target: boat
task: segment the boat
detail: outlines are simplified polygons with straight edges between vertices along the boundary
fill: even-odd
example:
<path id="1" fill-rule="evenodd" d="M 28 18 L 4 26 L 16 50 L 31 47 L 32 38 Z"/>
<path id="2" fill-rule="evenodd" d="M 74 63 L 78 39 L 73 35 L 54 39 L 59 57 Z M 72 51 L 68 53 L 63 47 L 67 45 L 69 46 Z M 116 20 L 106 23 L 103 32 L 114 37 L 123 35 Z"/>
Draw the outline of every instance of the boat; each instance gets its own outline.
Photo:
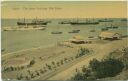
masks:
<path id="1" fill-rule="evenodd" d="M 94 36 L 90 36 L 87 38 L 94 38 Z"/>
<path id="2" fill-rule="evenodd" d="M 70 33 L 79 33 L 80 30 L 72 30 L 71 32 L 67 32 Z"/>
<path id="3" fill-rule="evenodd" d="M 98 22 L 72 22 L 69 24 L 74 25 L 95 25 L 100 23 Z"/>
<path id="4" fill-rule="evenodd" d="M 127 18 L 123 18 L 123 19 L 120 20 L 122 21 L 127 21 Z"/>
<path id="5" fill-rule="evenodd" d="M 17 23 L 18 27 L 20 25 L 26 25 L 24 26 L 33 25 L 48 25 L 46 24 L 50 23 L 50 21 L 46 21 L 34 19 L 33 18 L 32 22 L 25 22 L 25 18 L 23 22 L 18 21 Z"/>
<path id="6" fill-rule="evenodd" d="M 56 31 L 52 32 L 50 33 L 52 34 L 62 34 L 62 32 Z"/>
<path id="7" fill-rule="evenodd" d="M 99 20 L 99 22 L 113 22 L 113 20 L 109 19 L 103 19 Z"/>
<path id="8" fill-rule="evenodd" d="M 108 26 L 105 28 L 112 29 L 117 29 L 118 27 L 119 26 L 110 25 L 112 26 Z"/>
<path id="9" fill-rule="evenodd" d="M 29 22 L 31 23 L 23 22 L 17 22 L 17 25 L 28 25 L 26 26 L 31 25 L 47 25 L 48 22 L 38 21 L 34 22 Z"/>
<path id="10" fill-rule="evenodd" d="M 90 32 L 95 32 L 95 30 L 90 30 Z"/>
<path id="11" fill-rule="evenodd" d="M 71 25 L 96 25 L 100 23 L 98 21 L 94 21 L 94 20 L 95 19 L 91 20 L 86 19 L 85 21 L 81 20 L 78 20 L 70 22 Z"/>
<path id="12" fill-rule="evenodd" d="M 113 26 L 113 29 L 117 29 L 119 27 L 117 26 Z"/>
<path id="13" fill-rule="evenodd" d="M 18 31 L 31 30 L 45 30 L 46 27 L 39 27 L 33 26 L 35 27 L 31 26 L 33 27 L 5 27 L 4 26 L 3 31 Z"/>
<path id="14" fill-rule="evenodd" d="M 60 24 L 70 24 L 70 21 L 62 21 L 60 22 L 58 23 Z"/>
<path id="15" fill-rule="evenodd" d="M 113 26 L 108 26 L 105 28 L 111 29 L 112 27 Z"/>
<path id="16" fill-rule="evenodd" d="M 107 31 L 109 29 L 107 28 L 102 28 L 101 31 Z"/>

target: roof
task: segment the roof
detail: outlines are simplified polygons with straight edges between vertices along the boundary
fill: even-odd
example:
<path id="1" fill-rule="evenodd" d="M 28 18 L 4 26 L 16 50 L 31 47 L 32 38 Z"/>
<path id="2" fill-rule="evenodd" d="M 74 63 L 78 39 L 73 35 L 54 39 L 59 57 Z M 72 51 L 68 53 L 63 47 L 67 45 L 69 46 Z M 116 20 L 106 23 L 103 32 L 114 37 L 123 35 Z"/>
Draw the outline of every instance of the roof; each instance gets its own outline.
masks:
<path id="1" fill-rule="evenodd" d="M 99 36 L 101 37 L 108 38 L 116 36 L 117 36 L 121 35 L 119 33 L 111 32 L 101 32 L 101 34 Z"/>

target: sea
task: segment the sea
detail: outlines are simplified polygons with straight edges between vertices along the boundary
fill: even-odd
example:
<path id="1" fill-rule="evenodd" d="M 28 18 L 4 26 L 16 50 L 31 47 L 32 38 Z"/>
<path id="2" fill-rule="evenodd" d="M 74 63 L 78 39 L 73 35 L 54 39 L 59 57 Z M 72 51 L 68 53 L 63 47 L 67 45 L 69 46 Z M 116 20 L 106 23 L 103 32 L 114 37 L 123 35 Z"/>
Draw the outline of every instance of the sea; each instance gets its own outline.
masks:
<path id="1" fill-rule="evenodd" d="M 2 54 L 5 54 L 14 52 L 26 49 L 37 48 L 37 47 L 41 47 L 45 48 L 53 46 L 59 42 L 71 39 L 74 36 L 79 35 L 85 38 L 86 39 L 88 39 L 89 36 L 93 36 L 96 37 L 102 32 L 101 29 L 107 26 L 110 26 L 111 24 L 120 27 L 117 29 L 110 29 L 109 31 L 121 33 L 123 35 L 127 35 L 127 29 L 128 31 L 127 25 L 127 21 L 121 21 L 121 18 L 111 18 L 115 21 L 111 22 L 100 22 L 100 24 L 94 25 L 77 25 L 63 24 L 59 24 L 58 22 L 66 20 L 74 20 L 72 19 L 45 19 L 51 21 L 51 23 L 48 23 L 45 30 L 35 30 L 17 31 L 1 31 L 1 45 L 2 43 L 1 49 L 3 49 Z M 13 27 L 17 26 L 17 21 L 19 21 L 19 19 L 2 19 L 1 22 L 2 22 L 1 25 L 2 29 L 4 27 Z M 78 33 L 67 33 L 69 32 L 77 29 L 81 31 Z M 52 34 L 50 33 L 55 31 L 55 32 L 58 31 L 62 32 L 62 34 Z M 28 22 L 32 21 L 32 19 L 26 19 L 26 22 Z M 89 32 L 92 30 L 97 30 L 94 32 Z M 99 18 L 95 19 L 96 20 Z M 82 20 L 84 20 L 83 18 Z M 23 21 L 22 19 L 21 21 Z"/>

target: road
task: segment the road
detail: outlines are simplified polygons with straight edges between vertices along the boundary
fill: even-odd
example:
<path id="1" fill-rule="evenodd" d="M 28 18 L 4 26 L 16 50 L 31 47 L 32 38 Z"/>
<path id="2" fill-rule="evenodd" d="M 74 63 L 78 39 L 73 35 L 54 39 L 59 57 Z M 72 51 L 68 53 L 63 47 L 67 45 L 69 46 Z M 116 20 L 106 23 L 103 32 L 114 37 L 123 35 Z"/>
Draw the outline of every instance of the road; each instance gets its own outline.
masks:
<path id="1" fill-rule="evenodd" d="M 128 43 L 127 39 L 125 39 L 123 40 L 113 41 L 113 42 L 103 45 L 95 45 L 94 48 L 95 46 L 94 50 L 95 48 L 95 53 L 91 55 L 93 56 L 91 56 L 87 57 L 83 60 L 76 63 L 74 63 L 76 64 L 72 66 L 65 69 L 66 70 L 62 70 L 59 72 L 55 73 L 55 75 L 51 76 L 53 77 L 49 76 L 51 77 L 46 80 L 66 80 L 71 78 L 75 72 L 76 67 L 77 68 L 80 68 L 84 65 L 88 66 L 87 65 L 89 64 L 90 60 L 92 60 L 94 58 L 99 59 L 99 60 L 103 58 L 108 55 L 111 51 L 121 48 L 126 47 Z M 41 81 L 41 78 L 40 79 Z"/>

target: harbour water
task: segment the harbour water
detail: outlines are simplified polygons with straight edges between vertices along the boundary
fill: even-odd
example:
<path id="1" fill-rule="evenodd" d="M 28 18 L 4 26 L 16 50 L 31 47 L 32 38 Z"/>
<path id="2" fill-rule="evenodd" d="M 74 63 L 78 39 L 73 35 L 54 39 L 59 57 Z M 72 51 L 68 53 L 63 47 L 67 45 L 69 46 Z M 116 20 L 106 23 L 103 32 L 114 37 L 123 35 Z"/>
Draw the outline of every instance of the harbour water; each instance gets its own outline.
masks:
<path id="1" fill-rule="evenodd" d="M 66 19 L 51 19 L 52 22 L 47 25 L 45 30 L 35 30 L 19 31 L 1 31 L 2 33 L 1 39 L 2 41 L 2 49 L 4 49 L 5 50 L 1 53 L 4 54 L 21 50 L 26 49 L 40 47 L 40 46 L 45 48 L 51 46 L 52 46 L 58 42 L 70 39 L 71 38 L 76 35 L 79 35 L 85 38 L 86 39 L 88 39 L 89 36 L 93 36 L 97 37 L 101 32 L 101 28 L 105 28 L 103 27 L 108 26 L 112 24 L 113 24 L 119 27 L 118 29 L 111 29 L 108 31 L 113 31 L 123 34 L 121 35 L 126 35 L 127 33 L 127 22 L 125 21 L 120 21 L 120 19 L 114 19 L 114 21 L 112 22 L 100 22 L 100 24 L 94 25 L 77 25 L 63 24 L 59 24 L 57 23 L 61 20 L 68 20 Z M 18 19 L 2 19 L 2 28 L 5 27 L 12 27 L 17 26 L 16 21 L 17 23 Z M 78 33 L 67 33 L 69 32 L 76 29 L 80 30 L 80 32 Z M 61 34 L 52 34 L 50 33 L 54 31 L 59 31 L 64 33 Z M 97 30 L 94 32 L 90 32 L 90 30 Z M 30 18 L 29 20 L 26 21 L 30 21 Z"/>

